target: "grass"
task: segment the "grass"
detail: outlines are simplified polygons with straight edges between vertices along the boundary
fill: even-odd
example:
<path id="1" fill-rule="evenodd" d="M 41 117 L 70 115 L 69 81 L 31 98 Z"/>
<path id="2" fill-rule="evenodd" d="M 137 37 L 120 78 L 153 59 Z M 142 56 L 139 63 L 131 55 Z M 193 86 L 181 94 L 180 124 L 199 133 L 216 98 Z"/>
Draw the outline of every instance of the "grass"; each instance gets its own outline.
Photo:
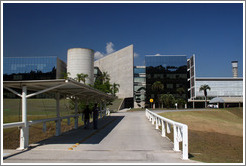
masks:
<path id="1" fill-rule="evenodd" d="M 243 163 L 243 108 L 228 108 L 225 109 L 202 111 L 172 112 L 170 112 L 159 114 L 165 117 L 188 125 L 189 131 L 188 135 L 189 141 L 189 154 L 191 159 L 204 162 L 213 163 Z M 169 134 L 170 139 L 172 140 L 172 134 Z"/>
<path id="2" fill-rule="evenodd" d="M 49 118 L 56 117 L 56 101 L 53 99 L 27 99 L 27 115 L 28 121 L 31 120 L 45 119 Z M 21 111 L 21 99 L 3 99 L 3 123 L 18 122 L 22 120 Z M 43 124 L 35 124 L 30 127 L 30 131 L 29 144 L 32 144 L 53 136 L 55 135 L 55 122 L 46 122 L 47 128 L 45 134 L 43 131 Z M 3 149 L 15 149 L 19 147 L 19 142 L 20 132 L 18 128 L 3 129 Z M 74 114 L 74 111 L 69 109 L 69 100 L 63 99 L 60 102 L 60 115 L 63 116 Z M 61 129 L 63 133 L 74 128 L 74 118 L 70 118 L 70 125 L 67 125 L 67 119 L 63 119 Z M 80 116 L 78 122 L 79 127 L 84 124 Z"/>

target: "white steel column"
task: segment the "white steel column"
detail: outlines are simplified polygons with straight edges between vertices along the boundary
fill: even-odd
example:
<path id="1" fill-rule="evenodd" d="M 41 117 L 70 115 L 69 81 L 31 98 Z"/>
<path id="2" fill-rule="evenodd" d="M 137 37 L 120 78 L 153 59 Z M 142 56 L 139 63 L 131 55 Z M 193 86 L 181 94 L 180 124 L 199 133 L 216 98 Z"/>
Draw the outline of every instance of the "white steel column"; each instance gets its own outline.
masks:
<path id="1" fill-rule="evenodd" d="M 58 120 L 56 122 L 56 132 L 55 136 L 59 136 L 61 133 L 61 126 L 60 111 L 60 93 L 56 93 L 56 113 Z"/>
<path id="2" fill-rule="evenodd" d="M 21 128 L 20 133 L 20 147 L 17 149 L 22 150 L 28 148 L 29 142 L 29 127 L 27 119 L 27 97 L 26 99 L 27 92 L 27 88 L 28 87 L 24 86 L 22 88 L 22 122 L 24 122 L 24 126 Z"/>
<path id="3" fill-rule="evenodd" d="M 78 115 L 77 117 L 78 113 L 78 101 L 79 100 L 75 99 L 75 116 L 76 114 L 74 128 L 77 129 L 78 127 Z"/>

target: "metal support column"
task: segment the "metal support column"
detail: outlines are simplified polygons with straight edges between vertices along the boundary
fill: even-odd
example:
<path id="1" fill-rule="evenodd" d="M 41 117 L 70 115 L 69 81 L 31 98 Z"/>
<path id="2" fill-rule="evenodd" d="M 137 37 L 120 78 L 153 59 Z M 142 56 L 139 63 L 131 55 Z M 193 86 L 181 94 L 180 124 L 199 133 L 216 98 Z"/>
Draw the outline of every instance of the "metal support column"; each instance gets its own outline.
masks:
<path id="1" fill-rule="evenodd" d="M 76 130 L 78 127 L 78 115 L 77 117 L 78 113 L 78 101 L 76 98 L 75 103 L 75 112 L 76 118 L 75 116 L 75 121 L 74 124 L 75 122 L 74 127 Z"/>
<path id="2" fill-rule="evenodd" d="M 58 120 L 56 122 L 56 132 L 55 136 L 59 136 L 61 133 L 61 126 L 60 111 L 60 93 L 56 93 L 56 113 Z"/>
<path id="3" fill-rule="evenodd" d="M 20 133 L 20 148 L 19 146 L 18 150 L 22 150 L 28 148 L 29 142 L 29 127 L 27 119 L 27 97 L 26 99 L 27 92 L 27 88 L 28 87 L 24 86 L 22 88 L 22 122 L 24 122 L 24 126 L 21 128 Z"/>
<path id="4" fill-rule="evenodd" d="M 100 101 L 100 118 L 102 118 L 102 101 Z"/>

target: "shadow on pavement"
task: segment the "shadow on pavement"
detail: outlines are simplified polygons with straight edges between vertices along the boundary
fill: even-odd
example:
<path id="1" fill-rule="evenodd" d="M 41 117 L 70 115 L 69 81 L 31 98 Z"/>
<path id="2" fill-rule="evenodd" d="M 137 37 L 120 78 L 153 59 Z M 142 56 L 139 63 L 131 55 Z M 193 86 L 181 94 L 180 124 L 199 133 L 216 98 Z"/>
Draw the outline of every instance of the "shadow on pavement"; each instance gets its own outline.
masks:
<path id="1" fill-rule="evenodd" d="M 83 144 L 81 143 L 88 144 L 97 144 L 101 142 L 113 129 L 113 128 L 117 126 L 120 121 L 125 117 L 123 116 L 110 116 L 99 119 L 98 120 L 98 129 L 96 130 L 93 129 L 93 122 L 90 123 L 90 128 L 88 129 L 84 129 L 84 126 L 81 126 L 77 129 L 76 130 L 74 129 L 67 132 L 61 133 L 63 134 L 59 136 L 55 136 L 42 141 L 38 142 L 38 146 L 42 145 L 53 144 L 74 144 L 78 143 Z"/>

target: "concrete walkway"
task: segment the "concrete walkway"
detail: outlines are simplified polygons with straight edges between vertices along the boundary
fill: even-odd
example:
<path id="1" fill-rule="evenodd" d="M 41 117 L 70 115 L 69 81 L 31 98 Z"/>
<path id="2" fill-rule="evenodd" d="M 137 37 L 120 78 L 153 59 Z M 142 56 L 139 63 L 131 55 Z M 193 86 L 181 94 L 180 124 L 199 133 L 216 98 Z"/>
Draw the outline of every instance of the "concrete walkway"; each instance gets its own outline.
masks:
<path id="1" fill-rule="evenodd" d="M 60 136 L 51 138 L 38 143 L 28 150 L 21 152 L 13 150 L 4 150 L 4 154 L 10 154 L 4 158 L 3 163 L 196 163 L 195 161 L 189 160 L 181 160 L 181 152 L 176 152 L 172 151 L 173 145 L 168 139 L 161 137 L 160 132 L 156 130 L 147 119 L 144 112 L 121 112 L 119 113 L 115 113 L 108 117 L 103 118 L 99 122 L 99 130 L 94 130 L 90 129 L 86 130 L 81 127 L 77 130 L 73 130 L 69 132 L 65 133 Z"/>

